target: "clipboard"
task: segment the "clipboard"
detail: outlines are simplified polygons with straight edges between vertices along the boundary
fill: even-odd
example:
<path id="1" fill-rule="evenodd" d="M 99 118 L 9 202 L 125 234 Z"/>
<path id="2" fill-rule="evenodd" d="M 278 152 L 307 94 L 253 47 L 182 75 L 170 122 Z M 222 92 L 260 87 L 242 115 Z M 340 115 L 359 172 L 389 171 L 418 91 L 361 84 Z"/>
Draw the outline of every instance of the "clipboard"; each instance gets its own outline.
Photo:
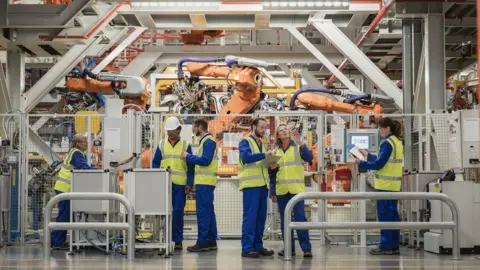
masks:
<path id="1" fill-rule="evenodd" d="M 351 144 L 347 145 L 347 150 L 356 158 L 360 160 L 365 161 L 366 159 L 364 155 L 360 152 L 358 146 L 357 148 L 354 144 Z"/>
<path id="2" fill-rule="evenodd" d="M 281 156 L 266 156 L 264 160 L 265 166 L 269 167 L 271 163 L 277 163 L 281 158 Z"/>

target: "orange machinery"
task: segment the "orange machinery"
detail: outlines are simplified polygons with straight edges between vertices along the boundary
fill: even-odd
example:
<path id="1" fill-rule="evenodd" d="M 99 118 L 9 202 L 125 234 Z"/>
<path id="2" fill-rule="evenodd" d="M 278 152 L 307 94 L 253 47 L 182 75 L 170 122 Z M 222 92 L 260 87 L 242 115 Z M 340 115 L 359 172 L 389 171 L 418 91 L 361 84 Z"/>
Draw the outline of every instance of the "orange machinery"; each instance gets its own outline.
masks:
<path id="1" fill-rule="evenodd" d="M 131 76 L 112 73 L 106 73 L 94 74 L 84 68 L 84 73 L 79 77 L 69 78 L 66 83 L 66 87 L 73 92 L 101 93 L 106 94 L 116 94 L 125 100 L 125 104 L 134 104 L 139 106 L 144 110 L 146 109 L 146 105 L 150 98 L 150 94 L 148 91 L 148 82 L 144 78 L 136 76 Z"/>

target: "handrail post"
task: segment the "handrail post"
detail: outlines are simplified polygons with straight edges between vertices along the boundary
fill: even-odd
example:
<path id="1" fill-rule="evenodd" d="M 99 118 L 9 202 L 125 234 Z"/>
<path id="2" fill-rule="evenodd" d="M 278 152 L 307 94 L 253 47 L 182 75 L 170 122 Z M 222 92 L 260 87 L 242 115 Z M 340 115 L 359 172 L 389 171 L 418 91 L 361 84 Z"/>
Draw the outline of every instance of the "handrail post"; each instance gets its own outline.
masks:
<path id="1" fill-rule="evenodd" d="M 308 192 L 295 195 L 286 205 L 284 217 L 284 261 L 292 261 L 292 226 L 291 222 L 293 209 L 296 204 L 302 200 L 311 199 L 323 200 L 332 199 L 352 199 L 399 200 L 422 200 L 426 199 L 433 200 L 439 200 L 447 204 L 451 208 L 453 222 L 443 222 L 435 224 L 437 228 L 446 229 L 452 229 L 452 260 L 461 260 L 460 251 L 459 226 L 459 209 L 456 203 L 445 194 L 438 193 L 416 192 L 384 192 L 380 193 L 374 192 L 342 192 L 336 193 L 314 192 Z M 308 229 L 345 228 L 346 224 L 348 228 L 352 228 L 357 222 L 350 222 L 339 224 L 334 224 L 322 221 L 311 225 L 305 226 L 306 222 L 296 222 L 294 227 L 304 229 Z M 378 221 L 375 226 L 381 228 L 386 226 L 390 229 L 394 228 L 402 229 L 413 226 L 416 228 L 429 228 L 428 222 L 404 222 L 386 223 L 386 225 L 378 224 Z M 366 224 L 361 222 L 361 226 L 366 227 Z"/>
<path id="2" fill-rule="evenodd" d="M 115 193 L 97 193 L 75 192 L 69 192 L 56 195 L 48 202 L 45 208 L 44 225 L 43 232 L 44 230 L 44 260 L 50 262 L 51 256 L 51 232 L 49 226 L 51 218 L 51 213 L 53 208 L 59 201 L 68 200 L 114 200 L 118 201 L 124 205 L 127 212 L 128 218 L 128 252 L 127 256 L 128 260 L 134 260 L 135 240 L 135 229 L 134 208 L 130 201 L 123 195 Z"/>

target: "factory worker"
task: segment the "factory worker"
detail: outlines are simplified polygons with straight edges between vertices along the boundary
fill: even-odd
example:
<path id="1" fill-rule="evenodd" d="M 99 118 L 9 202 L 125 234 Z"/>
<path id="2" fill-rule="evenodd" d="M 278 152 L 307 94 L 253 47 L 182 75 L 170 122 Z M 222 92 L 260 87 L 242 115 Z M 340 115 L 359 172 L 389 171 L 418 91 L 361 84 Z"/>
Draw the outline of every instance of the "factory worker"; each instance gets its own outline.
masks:
<path id="1" fill-rule="evenodd" d="M 261 256 L 272 256 L 274 252 L 264 248 L 262 239 L 267 215 L 268 183 L 268 169 L 264 162 L 265 157 L 273 155 L 274 150 L 266 151 L 266 147 L 261 141 L 265 134 L 267 126 L 266 120 L 262 118 L 256 118 L 252 121 L 251 128 L 251 135 L 241 140 L 239 144 L 239 152 L 240 156 L 238 164 L 239 172 L 239 188 L 243 193 L 243 210 L 242 233 L 241 246 L 242 244 L 242 257 L 253 258 L 258 258 Z"/>
<path id="2" fill-rule="evenodd" d="M 401 123 L 386 117 L 379 120 L 378 124 L 380 133 L 383 140 L 380 144 L 380 148 L 378 156 L 368 153 L 364 150 L 360 150 L 366 158 L 366 161 L 361 161 L 357 159 L 356 161 L 360 169 L 371 170 L 375 170 L 374 188 L 378 192 L 397 192 L 401 191 L 401 184 L 403 173 L 403 146 L 400 139 L 402 128 Z M 381 230 L 381 241 L 379 247 L 370 251 L 371 255 L 386 255 L 399 254 L 400 234 L 400 230 Z M 398 209 L 398 200 L 377 200 L 377 214 L 379 222 L 396 222 L 400 221 Z"/>
<path id="3" fill-rule="evenodd" d="M 170 168 L 171 172 L 172 188 L 172 204 L 173 208 L 172 219 L 172 239 L 175 243 L 175 250 L 182 250 L 183 248 L 184 212 L 186 201 L 186 196 L 190 191 L 193 186 L 194 174 L 194 165 L 189 165 L 181 158 L 182 152 L 192 153 L 192 151 L 190 143 L 184 139 L 180 137 L 181 127 L 180 121 L 175 117 L 169 117 L 166 121 L 165 128 L 167 132 L 168 138 L 160 141 L 155 153 L 152 163 L 152 168 Z"/>
<path id="4" fill-rule="evenodd" d="M 305 192 L 304 167 L 303 162 L 312 162 L 313 158 L 312 152 L 303 142 L 298 131 L 290 131 L 286 125 L 282 124 L 277 127 L 276 136 L 277 151 L 276 155 L 282 157 L 277 163 L 271 165 L 269 170 L 270 178 L 270 193 L 273 202 L 278 202 L 281 221 L 282 235 L 284 234 L 284 216 L 286 206 L 290 199 L 297 194 Z M 311 245 L 308 230 L 297 230 L 297 234 L 301 248 L 304 254 L 304 258 L 312 258 Z M 293 210 L 293 219 L 297 222 L 305 222 L 307 221 L 304 209 L 304 202 L 303 200 L 296 204 Z M 292 254 L 295 255 L 295 245 L 293 233 L 292 234 Z M 284 256 L 283 250 L 278 253 L 279 256 Z M 291 135 L 293 134 L 294 141 Z"/>
<path id="5" fill-rule="evenodd" d="M 81 134 L 76 134 L 73 138 L 71 147 L 61 166 L 54 188 L 56 194 L 59 194 L 71 191 L 72 170 L 75 169 L 79 170 L 84 169 L 93 169 L 88 163 L 86 156 L 84 154 L 88 147 L 87 137 Z M 58 215 L 55 222 L 70 222 L 70 200 L 63 200 L 58 203 Z M 51 236 L 51 243 L 54 248 L 67 248 L 66 243 L 66 239 L 67 231 L 63 230 L 53 230 Z"/>
<path id="6" fill-rule="evenodd" d="M 198 118 L 194 120 L 193 130 L 196 137 L 201 138 L 195 155 L 183 151 L 182 158 L 190 165 L 195 165 L 195 175 L 194 179 L 196 192 L 196 209 L 198 228 L 198 235 L 196 244 L 187 248 L 189 252 L 200 252 L 212 250 L 217 250 L 217 231 L 216 218 L 214 210 L 214 192 L 217 182 L 217 177 L 218 163 L 216 142 L 213 136 L 208 133 L 208 122 L 203 118 Z"/>

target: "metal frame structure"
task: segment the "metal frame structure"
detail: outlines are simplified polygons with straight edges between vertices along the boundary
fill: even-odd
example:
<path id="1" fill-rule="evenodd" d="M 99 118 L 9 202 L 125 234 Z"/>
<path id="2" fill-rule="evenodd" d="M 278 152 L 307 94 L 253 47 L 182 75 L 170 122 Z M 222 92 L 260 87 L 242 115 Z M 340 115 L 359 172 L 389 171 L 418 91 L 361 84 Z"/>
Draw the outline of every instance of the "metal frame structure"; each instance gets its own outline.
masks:
<path id="1" fill-rule="evenodd" d="M 407 228 L 416 229 L 452 229 L 453 247 L 452 251 L 454 260 L 460 260 L 459 223 L 459 210 L 457 204 L 445 194 L 438 193 L 416 192 L 390 192 L 386 193 L 368 192 L 333 193 L 311 192 L 306 192 L 294 196 L 288 203 L 286 207 L 284 219 L 284 227 L 287 228 L 284 232 L 284 252 L 285 250 L 284 261 L 292 261 L 292 230 L 323 229 L 367 229 L 371 228 L 384 229 L 403 229 Z M 386 200 L 438 200 L 442 201 L 448 205 L 452 212 L 453 222 L 344 222 L 340 223 L 326 222 L 292 222 L 292 212 L 295 205 L 299 202 L 306 199 L 316 199 L 325 201 L 328 199 L 358 199 L 363 200 L 367 199 Z"/>
<path id="2" fill-rule="evenodd" d="M 135 223 L 134 214 L 135 216 L 134 208 L 130 201 L 122 195 L 113 193 L 87 193 L 79 192 L 77 193 L 71 192 L 56 195 L 49 201 L 45 208 L 43 243 L 44 243 L 43 250 L 43 257 L 46 262 L 50 262 L 51 256 L 51 229 L 70 230 L 88 229 L 111 230 L 128 230 L 128 255 L 127 253 L 128 260 L 133 261 L 134 257 L 135 239 Z M 128 217 L 127 218 L 128 223 L 97 223 L 93 222 L 87 223 L 63 223 L 51 222 L 51 213 L 54 206 L 59 202 L 64 200 L 113 200 L 118 201 L 123 204 L 127 212 Z"/>

